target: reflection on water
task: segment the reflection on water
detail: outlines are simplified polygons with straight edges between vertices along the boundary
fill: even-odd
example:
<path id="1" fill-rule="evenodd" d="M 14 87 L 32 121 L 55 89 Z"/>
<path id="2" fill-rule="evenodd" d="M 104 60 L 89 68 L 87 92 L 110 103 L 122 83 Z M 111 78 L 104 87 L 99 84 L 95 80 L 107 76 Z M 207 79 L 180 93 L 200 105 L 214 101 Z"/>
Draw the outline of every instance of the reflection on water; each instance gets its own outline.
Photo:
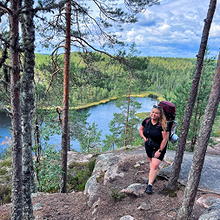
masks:
<path id="1" fill-rule="evenodd" d="M 109 130 L 108 126 L 109 122 L 113 119 L 113 113 L 119 113 L 120 111 L 116 106 L 115 101 L 110 101 L 110 102 L 96 106 L 90 107 L 89 113 L 91 113 L 90 118 L 89 116 L 88 121 L 91 125 L 94 121 L 98 126 L 98 130 L 102 130 L 102 134 L 101 139 L 102 141 L 104 139 L 106 134 L 109 134 Z M 0 143 L 1 143 L 8 140 L 4 136 L 11 137 L 9 130 L 11 120 L 10 119 L 5 113 L 0 112 L 0 135 L 3 137 L 0 137 Z M 148 97 L 144 97 L 146 98 L 135 98 L 138 102 L 142 103 L 142 108 L 137 110 L 139 111 L 137 112 L 150 112 L 152 107 L 157 101 Z M 57 145 L 59 150 L 60 146 L 61 140 L 61 135 L 55 135 L 50 138 L 49 144 Z M 71 141 L 71 148 L 80 151 L 80 146 L 78 141 Z M 3 146 L 4 147 L 9 145 L 0 145 L 0 150 Z"/>

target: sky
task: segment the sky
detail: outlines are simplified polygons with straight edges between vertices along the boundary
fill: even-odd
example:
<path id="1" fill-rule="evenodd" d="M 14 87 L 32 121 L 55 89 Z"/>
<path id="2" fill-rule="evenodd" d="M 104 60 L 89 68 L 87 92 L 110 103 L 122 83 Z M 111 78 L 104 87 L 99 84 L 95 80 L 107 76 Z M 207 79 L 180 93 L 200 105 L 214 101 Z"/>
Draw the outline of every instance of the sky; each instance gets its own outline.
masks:
<path id="1" fill-rule="evenodd" d="M 198 52 L 201 40 L 204 23 L 204 20 L 207 16 L 210 0 L 161 0 L 159 6 L 148 7 L 144 13 L 138 15 L 139 22 L 133 24 L 125 25 L 123 33 L 117 32 L 118 35 L 122 35 L 122 38 L 125 42 L 130 43 L 135 42 L 139 51 L 141 51 L 141 56 L 152 56 L 175 57 L 182 57 L 195 58 Z M 219 52 L 220 42 L 220 5 L 217 5 L 211 28 L 208 44 L 211 56 L 217 56 Z"/>
<path id="2" fill-rule="evenodd" d="M 119 31 L 119 29 L 112 29 L 113 33 L 122 37 L 119 39 L 128 44 L 136 43 L 136 48 L 140 53 L 141 56 L 151 56 L 174 57 L 195 58 L 199 50 L 204 24 L 204 20 L 207 16 L 210 0 L 160 0 L 160 5 L 156 5 L 149 7 L 142 13 L 138 14 L 138 22 L 134 24 L 123 24 L 124 31 Z M 218 3 L 214 16 L 210 32 L 208 44 L 210 53 L 210 56 L 218 56 L 220 44 L 220 6 Z M 45 53 L 49 53 L 42 50 L 35 52 Z M 125 0 L 118 0 L 122 2 Z"/>

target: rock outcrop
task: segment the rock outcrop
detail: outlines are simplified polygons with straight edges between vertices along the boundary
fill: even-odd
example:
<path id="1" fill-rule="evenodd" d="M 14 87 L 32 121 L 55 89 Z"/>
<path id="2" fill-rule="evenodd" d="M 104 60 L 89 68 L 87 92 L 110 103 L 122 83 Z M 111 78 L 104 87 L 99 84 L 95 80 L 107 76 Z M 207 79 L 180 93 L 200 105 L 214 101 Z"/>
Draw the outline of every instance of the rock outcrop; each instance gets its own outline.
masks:
<path id="1" fill-rule="evenodd" d="M 197 200 L 197 203 L 203 204 L 207 209 L 206 210 L 200 217 L 199 220 L 220 220 L 220 199 L 214 199 L 211 197 L 206 198 L 208 199 L 204 199 L 202 196 L 201 198 Z"/>
<path id="2" fill-rule="evenodd" d="M 109 181 L 113 181 L 116 177 L 124 178 L 124 173 L 120 170 L 119 172 L 119 166 L 124 162 L 131 159 L 136 159 L 137 163 L 133 166 L 137 168 L 143 164 L 144 164 L 144 160 L 147 160 L 145 151 L 143 147 L 133 148 L 128 146 L 112 152 L 108 152 L 100 155 L 97 158 L 94 170 L 92 175 L 88 181 L 85 187 L 84 194 L 86 194 L 90 197 L 88 203 L 90 207 L 94 206 L 94 213 L 96 205 L 101 201 L 97 199 L 96 194 L 99 187 L 100 181 L 105 185 Z M 215 156 L 207 155 L 205 160 L 204 167 L 202 173 L 202 182 L 200 182 L 200 188 L 209 190 L 220 194 L 220 184 L 219 186 L 220 170 L 219 168 L 220 164 L 220 156 Z M 207 205 L 207 201 L 201 205 L 207 208 L 204 214 L 200 218 L 200 220 L 210 219 L 220 219 L 216 217 L 220 215 L 220 202 L 217 200 L 213 200 L 215 201 L 212 205 Z M 193 153 L 185 153 L 181 170 L 179 182 L 185 185 L 187 183 L 187 179 L 193 157 Z M 144 193 L 146 186 L 145 184 L 138 183 L 134 183 L 121 190 L 121 193 L 131 194 L 137 197 L 141 197 Z M 171 171 L 171 166 L 166 166 L 168 167 L 160 169 L 159 175 L 164 177 L 168 179 Z M 168 151 L 165 158 L 168 163 L 172 164 L 175 155 L 175 151 Z M 149 208 L 148 204 L 143 203 L 137 208 L 140 210 L 148 210 Z M 125 216 L 120 219 L 132 219 L 132 216 Z M 210 177 L 210 173 L 212 173 L 212 177 Z"/>
<path id="3" fill-rule="evenodd" d="M 202 172 L 200 181 L 199 186 L 200 189 L 205 189 L 211 191 L 209 192 L 214 192 L 220 194 L 220 186 L 219 182 L 220 178 L 220 156 L 218 155 L 214 155 L 206 154 Z M 183 185 L 186 185 L 188 180 L 188 176 L 190 169 L 193 157 L 193 153 L 189 152 L 185 152 L 184 154 L 183 161 L 181 166 L 181 170 L 179 178 L 179 182 Z M 160 170 L 159 175 L 166 177 L 168 180 L 170 175 L 172 167 L 170 166 Z M 175 155 L 175 151 L 167 151 L 165 158 L 165 160 L 169 161 L 171 163 L 173 162 Z"/>
<path id="4" fill-rule="evenodd" d="M 94 200 L 98 187 L 99 183 L 98 181 L 103 178 L 104 186 L 108 180 L 114 180 L 117 176 L 121 177 L 125 176 L 123 172 L 118 172 L 118 169 L 121 163 L 132 158 L 135 159 L 140 162 L 135 164 L 138 166 L 138 164 L 143 163 L 143 159 L 146 159 L 146 155 L 142 148 L 135 148 L 135 154 L 134 151 L 130 146 L 126 146 L 128 147 L 121 148 L 113 152 L 102 154 L 98 156 L 96 162 L 95 167 L 93 171 L 93 173 L 89 180 L 87 182 L 85 187 L 84 194 L 88 194 L 89 196 L 89 202 L 88 202 L 90 206 L 93 204 Z M 137 194 L 139 193 L 137 192 L 133 192 Z"/>

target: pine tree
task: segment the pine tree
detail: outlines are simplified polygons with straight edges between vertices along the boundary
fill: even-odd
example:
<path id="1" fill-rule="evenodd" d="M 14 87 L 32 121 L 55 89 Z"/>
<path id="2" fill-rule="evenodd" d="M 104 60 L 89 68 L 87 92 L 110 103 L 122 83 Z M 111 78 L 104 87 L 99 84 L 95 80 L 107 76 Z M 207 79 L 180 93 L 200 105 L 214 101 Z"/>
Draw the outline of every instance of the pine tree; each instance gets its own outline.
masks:
<path id="1" fill-rule="evenodd" d="M 215 59 L 216 58 L 212 57 L 209 58 L 209 52 L 207 48 L 206 53 L 206 55 L 204 60 L 203 69 L 201 75 L 201 80 L 200 80 L 198 92 L 195 105 L 193 112 L 192 118 L 188 135 L 188 139 L 190 140 L 190 150 L 194 152 L 194 147 L 196 143 L 198 136 L 199 128 L 201 124 L 206 105 L 207 105 L 209 96 L 211 89 L 212 84 L 212 80 L 214 73 L 215 63 Z"/>
<path id="2" fill-rule="evenodd" d="M 33 10 L 34 1 L 24 0 L 23 2 L 23 6 L 26 11 L 21 17 L 21 25 L 23 49 L 24 53 L 23 70 L 23 76 L 21 85 L 22 97 L 21 107 L 22 117 L 22 127 L 23 131 L 22 148 L 23 185 L 23 220 L 29 220 L 34 219 L 33 212 L 31 197 L 31 193 L 35 192 L 34 171 L 33 165 L 32 142 L 32 116 L 34 108 L 34 95 L 33 91 L 34 73 L 35 57 L 34 52 L 35 44 L 34 46 L 35 36 L 35 31 L 33 18 L 34 16 Z"/>
<path id="3" fill-rule="evenodd" d="M 127 108 L 128 100 L 123 99 L 121 100 L 117 100 L 116 102 L 116 106 L 122 111 L 119 113 L 114 113 L 114 117 L 112 121 L 109 124 L 109 130 L 111 133 L 111 135 L 106 135 L 105 140 L 103 140 L 104 144 L 103 149 L 109 149 L 109 150 L 115 147 L 116 146 L 119 148 L 123 146 L 124 146 L 125 139 L 131 146 L 134 141 L 135 137 L 136 139 L 138 134 L 138 130 L 137 126 L 138 126 L 140 122 L 140 120 L 136 115 L 136 113 L 139 108 L 141 108 L 141 104 L 134 99 L 136 98 L 131 97 L 129 104 L 130 111 L 129 114 L 128 121 L 127 118 Z M 126 123 L 127 125 L 127 133 L 125 133 Z"/>
<path id="4" fill-rule="evenodd" d="M 214 122 L 220 99 L 220 82 L 219 84 L 220 78 L 220 53 L 219 53 L 217 65 L 213 82 L 207 106 L 206 107 L 202 123 L 200 129 L 198 140 L 195 150 L 192 163 L 189 174 L 187 185 L 184 194 L 183 201 L 181 207 L 178 212 L 177 220 L 185 220 L 189 219 L 192 212 L 195 199 L 199 183 L 201 176 L 203 166 L 207 147 Z"/>
<path id="5" fill-rule="evenodd" d="M 208 40 L 209 33 L 211 26 L 212 20 L 215 12 L 216 6 L 216 0 L 210 0 L 210 3 L 207 15 L 207 17 L 205 20 L 201 42 L 199 51 L 197 57 L 196 67 L 193 80 L 191 89 L 187 104 L 185 111 L 183 123 L 181 128 L 180 135 L 178 143 L 178 147 L 176 153 L 173 165 L 172 166 L 172 174 L 166 186 L 166 189 L 171 190 L 175 190 L 177 187 L 177 182 L 181 168 L 181 165 L 185 148 L 186 142 L 187 137 L 189 129 L 190 121 L 195 103 L 201 74 L 203 63 L 206 48 Z"/>

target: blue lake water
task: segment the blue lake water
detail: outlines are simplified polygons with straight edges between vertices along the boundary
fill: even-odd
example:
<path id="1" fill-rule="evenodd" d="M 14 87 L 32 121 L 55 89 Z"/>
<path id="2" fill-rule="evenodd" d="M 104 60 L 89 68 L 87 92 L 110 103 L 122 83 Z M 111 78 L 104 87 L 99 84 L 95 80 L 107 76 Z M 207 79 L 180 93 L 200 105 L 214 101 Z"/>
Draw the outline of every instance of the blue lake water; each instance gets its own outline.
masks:
<path id="1" fill-rule="evenodd" d="M 98 125 L 98 130 L 102 130 L 102 134 L 101 139 L 102 141 L 104 139 L 106 134 L 110 134 L 108 127 L 108 123 L 113 119 L 113 113 L 119 113 L 120 111 L 116 106 L 116 105 L 115 101 L 110 101 L 110 102 L 96 106 L 93 106 L 89 108 L 89 113 L 92 113 L 91 114 L 87 121 L 91 124 L 94 122 Z M 11 135 L 9 129 L 11 125 L 10 118 L 4 113 L 0 113 L 0 151 L 8 146 L 7 142 L 8 138 L 11 138 Z M 135 98 L 138 102 L 142 103 L 142 107 L 136 112 L 150 112 L 153 105 L 158 103 L 157 102 L 157 101 L 148 97 L 144 97 L 146 98 Z M 50 138 L 49 144 L 53 144 L 57 146 L 60 148 L 61 139 L 61 135 L 55 135 Z M 71 141 L 71 148 L 75 150 L 80 151 L 80 146 L 78 142 L 79 141 Z"/>
<path id="2" fill-rule="evenodd" d="M 7 114 L 3 112 L 0 112 L 0 153 L 3 149 L 7 148 L 8 144 L 8 140 L 9 142 L 11 138 L 10 129 L 9 131 L 11 124 L 11 120 L 9 116 L 7 116 Z"/>

